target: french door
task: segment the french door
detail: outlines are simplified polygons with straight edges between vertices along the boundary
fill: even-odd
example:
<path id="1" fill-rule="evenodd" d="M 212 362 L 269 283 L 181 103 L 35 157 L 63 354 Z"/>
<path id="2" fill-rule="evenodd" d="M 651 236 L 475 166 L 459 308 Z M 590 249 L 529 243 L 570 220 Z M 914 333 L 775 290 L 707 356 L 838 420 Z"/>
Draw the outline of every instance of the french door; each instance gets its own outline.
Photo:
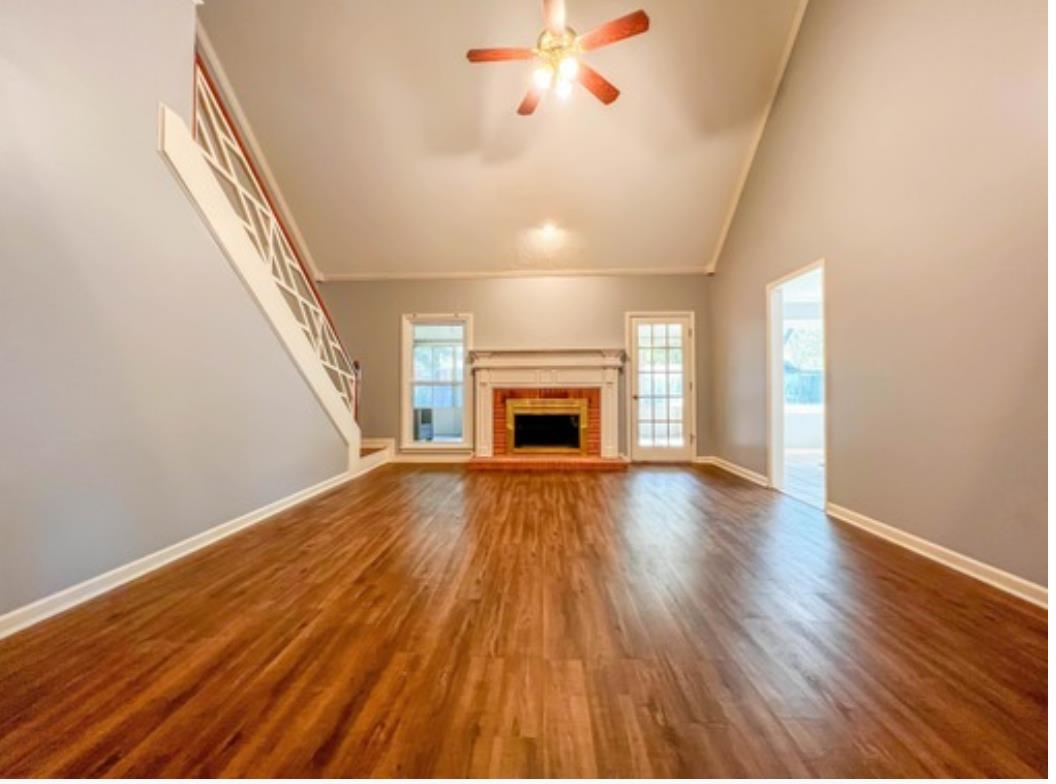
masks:
<path id="1" fill-rule="evenodd" d="M 663 314 L 635 315 L 629 315 L 631 366 L 630 388 L 631 454 L 633 460 L 656 461 L 689 461 L 694 454 L 693 387 L 693 352 L 692 317 L 688 314 Z"/>

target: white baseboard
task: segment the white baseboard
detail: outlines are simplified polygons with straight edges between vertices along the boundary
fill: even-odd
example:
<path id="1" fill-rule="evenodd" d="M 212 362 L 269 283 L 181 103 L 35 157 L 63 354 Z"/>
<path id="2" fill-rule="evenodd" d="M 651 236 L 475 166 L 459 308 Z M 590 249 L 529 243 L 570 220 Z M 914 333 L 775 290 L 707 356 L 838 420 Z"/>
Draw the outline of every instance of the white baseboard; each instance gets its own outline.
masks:
<path id="1" fill-rule="evenodd" d="M 131 562 L 50 595 L 0 616 L 0 640 L 59 613 L 74 607 L 266 519 L 308 500 L 369 471 L 369 468 L 354 474 L 346 472 L 302 490 Z"/>
<path id="2" fill-rule="evenodd" d="M 395 440 L 382 438 L 362 438 L 361 447 L 380 450 L 366 456 L 361 456 L 358 461 L 359 470 L 357 476 L 361 475 L 393 460 L 395 453 Z"/>
<path id="3" fill-rule="evenodd" d="M 1038 606 L 1047 608 L 1047 588 L 929 541 L 836 504 L 827 503 L 825 510 L 828 515 L 889 541 Z M 694 457 L 694 463 L 714 466 L 764 487 L 770 487 L 767 477 L 716 456 Z"/>
<path id="4" fill-rule="evenodd" d="M 825 511 L 830 516 L 903 547 L 946 566 L 1041 607 L 1047 608 L 1047 588 L 966 556 L 922 538 L 833 503 L 827 503 Z"/>
<path id="5" fill-rule="evenodd" d="M 711 465 L 759 485 L 765 487 L 770 488 L 768 477 L 716 456 L 699 456 L 692 459 L 695 464 Z"/>

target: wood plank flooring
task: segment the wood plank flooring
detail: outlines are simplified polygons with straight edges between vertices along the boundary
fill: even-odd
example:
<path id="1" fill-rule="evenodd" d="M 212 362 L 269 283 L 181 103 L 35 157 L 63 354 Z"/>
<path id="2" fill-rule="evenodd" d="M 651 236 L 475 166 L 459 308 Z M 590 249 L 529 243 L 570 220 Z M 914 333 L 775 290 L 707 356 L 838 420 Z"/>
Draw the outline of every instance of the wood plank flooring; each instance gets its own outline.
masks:
<path id="1" fill-rule="evenodd" d="M 638 466 L 625 473 L 477 473 L 457 467 L 388 466 L 0 644 L 0 776 L 1044 776 L 1047 771 L 1047 622 L 1043 611 L 828 518 L 813 507 L 707 468 Z"/>

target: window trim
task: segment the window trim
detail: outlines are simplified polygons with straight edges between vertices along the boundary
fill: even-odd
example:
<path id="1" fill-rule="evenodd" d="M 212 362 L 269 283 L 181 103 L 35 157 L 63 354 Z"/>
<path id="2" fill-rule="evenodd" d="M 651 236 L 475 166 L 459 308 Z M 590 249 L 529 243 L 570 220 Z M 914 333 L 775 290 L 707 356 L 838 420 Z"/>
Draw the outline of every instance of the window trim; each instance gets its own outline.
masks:
<path id="1" fill-rule="evenodd" d="M 469 313 L 449 313 L 429 314 L 409 313 L 401 316 L 400 375 L 400 450 L 408 452 L 464 452 L 472 449 L 474 412 L 469 354 L 473 347 L 473 315 Z M 413 440 L 412 425 L 411 391 L 413 380 L 413 327 L 418 324 L 460 324 L 464 327 L 463 386 L 463 440 L 459 442 L 417 442 Z"/>

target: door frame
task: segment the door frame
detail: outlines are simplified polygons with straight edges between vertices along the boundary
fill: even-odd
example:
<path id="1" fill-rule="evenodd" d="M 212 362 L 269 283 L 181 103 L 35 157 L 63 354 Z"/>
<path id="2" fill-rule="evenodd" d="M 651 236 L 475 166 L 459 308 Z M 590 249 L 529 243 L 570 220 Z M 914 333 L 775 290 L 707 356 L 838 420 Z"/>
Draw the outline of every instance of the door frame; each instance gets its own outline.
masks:
<path id="1" fill-rule="evenodd" d="M 648 460 L 636 460 L 634 455 L 636 435 L 633 431 L 634 412 L 632 408 L 633 402 L 634 371 L 636 362 L 634 355 L 634 336 L 632 330 L 632 325 L 635 318 L 667 318 L 688 319 L 689 335 L 684 347 L 685 357 L 692 372 L 687 374 L 684 379 L 688 384 L 687 404 L 684 409 L 686 415 L 685 423 L 689 439 L 689 459 L 685 461 L 680 458 L 673 458 L 662 462 L 690 462 L 696 458 L 697 438 L 696 337 L 695 310 L 679 310 L 677 311 L 625 311 L 625 348 L 628 358 L 628 371 L 625 375 L 625 387 L 624 394 L 627 459 L 632 462 L 659 462 L 655 458 Z"/>
<path id="2" fill-rule="evenodd" d="M 778 490 L 784 490 L 784 460 L 784 435 L 784 404 L 783 395 L 775 395 L 775 384 L 779 380 L 783 383 L 783 363 L 776 361 L 784 355 L 775 351 L 775 328 L 782 322 L 775 320 L 775 315 L 781 313 L 781 309 L 775 307 L 780 296 L 779 288 L 784 284 L 816 269 L 820 269 L 822 273 L 822 320 L 825 405 L 823 419 L 824 433 L 823 437 L 825 456 L 824 506 L 828 506 L 829 490 L 830 445 L 830 423 L 829 408 L 831 401 L 829 343 L 829 293 L 826 259 L 822 257 L 766 284 L 766 428 L 767 478 L 769 486 Z"/>

